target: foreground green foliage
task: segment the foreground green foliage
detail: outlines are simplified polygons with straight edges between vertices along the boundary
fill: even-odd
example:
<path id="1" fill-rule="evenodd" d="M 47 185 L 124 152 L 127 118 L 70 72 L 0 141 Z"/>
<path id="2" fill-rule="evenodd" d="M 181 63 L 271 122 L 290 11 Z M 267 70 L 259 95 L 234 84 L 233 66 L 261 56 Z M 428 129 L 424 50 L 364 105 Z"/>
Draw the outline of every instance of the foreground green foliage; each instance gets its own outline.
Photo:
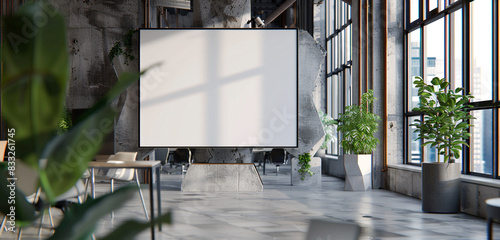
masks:
<path id="1" fill-rule="evenodd" d="M 413 132 L 418 132 L 418 136 L 417 140 L 424 139 L 425 141 L 422 148 L 428 145 L 438 150 L 438 163 L 441 155 L 444 155 L 444 162 L 448 162 L 451 157 L 459 158 L 462 145 L 468 146 L 465 140 L 470 137 L 468 130 L 471 125 L 469 121 L 475 118 L 467 112 L 467 108 L 473 107 L 469 103 L 470 99 L 474 98 L 472 95 L 462 94 L 463 88 L 457 88 L 454 90 L 448 89 L 451 84 L 444 79 L 436 77 L 431 80 L 431 84 L 426 84 L 420 76 L 413 82 L 418 89 L 418 94 L 420 101 L 419 106 L 411 110 L 415 112 L 420 112 L 424 114 L 424 121 L 416 119 L 414 124 L 410 125 L 418 128 Z"/>
<path id="2" fill-rule="evenodd" d="M 311 166 L 310 164 L 311 160 L 311 156 L 310 153 L 305 153 L 300 155 L 299 156 L 299 165 L 300 167 L 298 171 L 301 177 L 301 180 L 304 181 L 305 179 L 306 173 L 308 173 L 311 177 L 314 173 L 310 170 Z"/>
<path id="3" fill-rule="evenodd" d="M 16 144 L 8 149 L 16 154 L 7 161 L 0 163 L 0 211 L 6 216 L 14 206 L 16 215 L 16 227 L 33 223 L 49 205 L 55 203 L 57 197 L 71 188 L 79 181 L 88 165 L 100 148 L 105 136 L 112 131 L 114 119 L 118 109 L 111 108 L 111 102 L 131 84 L 138 79 L 139 73 L 123 74 L 113 88 L 95 106 L 88 110 L 76 125 L 66 128 L 67 132 L 61 135 L 57 134 L 61 121 L 69 76 L 69 65 L 64 18 L 51 6 L 41 1 L 27 4 L 14 14 L 3 19 L 2 33 L 3 41 L 1 56 L 3 67 L 1 84 L 2 114 L 9 128 L 16 131 L 9 136 Z M 94 200 L 90 199 L 82 205 L 75 204 L 66 212 L 63 220 L 57 228 L 51 239 L 88 239 L 94 231 L 99 219 L 103 216 L 120 207 L 136 191 L 136 187 L 128 187 Z M 33 169 L 39 176 L 36 182 L 43 193 L 41 209 L 36 209 L 19 189 L 15 190 L 15 206 L 7 200 L 13 193 L 7 186 L 12 177 L 24 177 L 12 175 L 12 163 L 21 161 Z M 127 234 L 132 238 L 150 224 L 127 225 Z M 170 222 L 170 214 L 159 218 L 163 222 Z M 47 164 L 41 164 L 41 159 L 45 159 Z M 119 226 L 115 231 L 124 229 Z"/>
<path id="4" fill-rule="evenodd" d="M 380 117 L 371 112 L 373 103 L 376 99 L 373 95 L 373 90 L 369 90 L 361 96 L 361 105 L 353 105 L 346 107 L 344 113 L 340 115 L 339 119 L 337 119 L 334 124 L 338 125 L 338 129 L 342 134 L 342 139 L 341 144 L 345 153 L 348 154 L 371 154 L 376 147 L 379 141 L 374 135 L 378 128 L 378 121 L 380 121 Z"/>

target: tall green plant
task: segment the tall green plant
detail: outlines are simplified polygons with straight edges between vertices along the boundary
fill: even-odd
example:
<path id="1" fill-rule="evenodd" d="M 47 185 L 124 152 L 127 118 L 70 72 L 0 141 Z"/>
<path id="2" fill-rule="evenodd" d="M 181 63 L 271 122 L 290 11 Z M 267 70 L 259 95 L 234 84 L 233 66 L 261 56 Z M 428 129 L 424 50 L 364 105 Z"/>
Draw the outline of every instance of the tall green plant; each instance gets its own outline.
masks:
<path id="1" fill-rule="evenodd" d="M 70 128 L 66 134 L 56 135 L 62 115 L 67 83 L 69 78 L 69 65 L 64 18 L 53 6 L 40 2 L 26 4 L 15 13 L 3 19 L 1 58 L 3 67 L 1 83 L 2 114 L 9 127 L 9 151 L 12 153 L 6 162 L 0 162 L 0 212 L 7 216 L 14 208 L 16 227 L 33 223 L 43 210 L 56 201 L 57 197 L 73 187 L 80 178 L 101 146 L 105 135 L 112 131 L 116 109 L 111 107 L 111 102 L 131 84 L 138 79 L 139 73 L 123 74 L 115 86 L 93 107 L 86 112 L 79 123 Z M 81 205 L 72 206 L 66 213 L 51 239 L 88 239 L 95 229 L 100 218 L 118 207 L 136 191 L 136 187 L 127 187 L 114 193 L 105 195 L 95 200 L 91 199 Z M 21 191 L 8 188 L 13 178 L 17 177 L 14 170 L 16 161 L 22 161 L 39 174 L 36 182 L 44 193 L 42 210 L 38 213 Z M 147 228 L 149 224 L 137 224 L 128 227 L 129 237 Z M 156 221 L 169 222 L 171 215 L 167 214 Z M 9 200 L 15 193 L 15 203 Z M 46 159 L 46 164 L 40 164 L 41 159 Z"/>
<path id="2" fill-rule="evenodd" d="M 378 121 L 380 121 L 380 117 L 371 112 L 373 102 L 377 99 L 373 96 L 373 92 L 371 89 L 362 95 L 362 96 L 360 105 L 353 105 L 346 107 L 344 113 L 340 115 L 339 119 L 334 122 L 338 125 L 338 129 L 342 134 L 342 139 L 341 144 L 344 150 L 348 154 L 371 154 L 376 147 L 379 141 L 374 135 L 378 127 Z"/>
<path id="3" fill-rule="evenodd" d="M 417 140 L 424 139 L 425 141 L 422 147 L 429 145 L 438 150 L 438 163 L 440 160 L 440 155 L 444 155 L 444 162 L 448 162 L 451 156 L 459 159 L 463 144 L 468 146 L 464 140 L 470 137 L 468 130 L 471 125 L 468 121 L 475 118 L 466 111 L 473 106 L 468 103 L 473 96 L 469 94 L 462 94 L 463 88 L 449 89 L 450 83 L 443 78 L 434 77 L 431 81 L 431 84 L 427 84 L 420 76 L 413 82 L 418 89 L 418 94 L 420 101 L 419 106 L 411 110 L 415 112 L 420 112 L 424 114 L 424 121 L 416 119 L 414 124 L 410 125 L 418 128 L 413 132 L 418 132 L 418 136 Z"/>

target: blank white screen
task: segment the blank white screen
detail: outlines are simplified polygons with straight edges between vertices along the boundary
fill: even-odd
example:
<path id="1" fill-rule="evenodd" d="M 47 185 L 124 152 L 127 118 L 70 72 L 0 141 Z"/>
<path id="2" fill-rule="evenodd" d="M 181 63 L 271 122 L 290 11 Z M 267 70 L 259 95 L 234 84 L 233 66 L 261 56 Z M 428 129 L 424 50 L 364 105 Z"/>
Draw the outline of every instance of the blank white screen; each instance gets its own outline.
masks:
<path id="1" fill-rule="evenodd" d="M 143 29 L 140 32 L 140 70 L 149 70 L 140 78 L 139 121 L 139 141 L 141 147 L 297 147 L 297 31 L 292 29 Z"/>

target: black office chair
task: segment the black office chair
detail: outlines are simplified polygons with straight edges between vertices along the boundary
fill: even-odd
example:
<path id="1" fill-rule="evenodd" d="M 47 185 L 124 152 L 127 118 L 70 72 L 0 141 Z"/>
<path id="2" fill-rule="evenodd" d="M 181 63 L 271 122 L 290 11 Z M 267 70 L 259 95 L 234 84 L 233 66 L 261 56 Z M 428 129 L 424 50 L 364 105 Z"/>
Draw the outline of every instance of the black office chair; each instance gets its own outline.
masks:
<path id="1" fill-rule="evenodd" d="M 176 150 L 174 156 L 174 161 L 176 165 L 181 165 L 182 167 L 182 174 L 183 174 L 187 171 L 187 167 L 192 163 L 192 157 L 194 154 L 194 150 L 192 151 L 188 148 L 180 148 Z"/>
<path id="2" fill-rule="evenodd" d="M 280 164 L 286 164 L 287 162 L 287 154 L 285 150 L 283 149 L 273 149 L 270 153 L 270 159 L 272 163 L 276 164 L 276 175 L 278 175 L 280 166 Z"/>

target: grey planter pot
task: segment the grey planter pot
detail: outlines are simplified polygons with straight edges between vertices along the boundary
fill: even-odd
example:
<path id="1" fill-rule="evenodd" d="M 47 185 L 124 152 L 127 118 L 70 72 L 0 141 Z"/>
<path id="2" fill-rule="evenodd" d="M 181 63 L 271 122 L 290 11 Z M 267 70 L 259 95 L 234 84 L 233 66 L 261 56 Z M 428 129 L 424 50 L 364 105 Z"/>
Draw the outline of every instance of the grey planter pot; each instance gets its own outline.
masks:
<path id="1" fill-rule="evenodd" d="M 461 175 L 460 171 L 461 163 L 422 163 L 422 209 L 424 212 L 437 213 L 455 213 L 460 211 L 460 179 Z"/>
<path id="2" fill-rule="evenodd" d="M 365 191 L 371 189 L 372 185 L 372 178 L 371 174 L 372 170 L 372 154 L 361 154 L 359 155 L 344 155 L 344 166 L 346 175 L 345 182 L 345 190 L 350 191 Z"/>

